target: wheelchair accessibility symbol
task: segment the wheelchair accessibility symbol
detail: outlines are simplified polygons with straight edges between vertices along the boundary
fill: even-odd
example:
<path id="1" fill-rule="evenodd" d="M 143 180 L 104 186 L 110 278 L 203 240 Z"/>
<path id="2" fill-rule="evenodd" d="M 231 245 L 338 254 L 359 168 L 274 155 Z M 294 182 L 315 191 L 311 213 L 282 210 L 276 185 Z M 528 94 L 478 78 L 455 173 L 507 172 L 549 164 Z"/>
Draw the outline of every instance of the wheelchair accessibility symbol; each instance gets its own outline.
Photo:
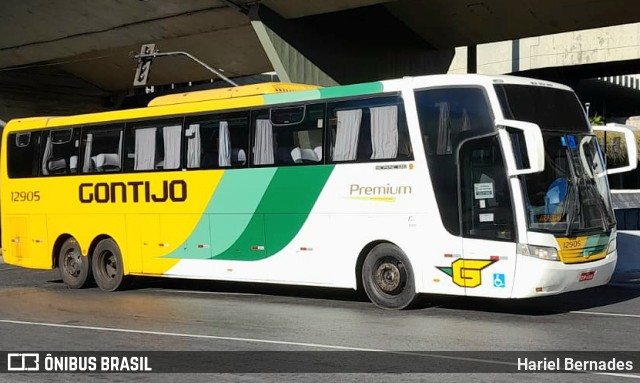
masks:
<path id="1" fill-rule="evenodd" d="M 493 275 L 493 286 L 497 288 L 503 288 L 506 286 L 505 279 L 505 274 L 495 273 Z"/>

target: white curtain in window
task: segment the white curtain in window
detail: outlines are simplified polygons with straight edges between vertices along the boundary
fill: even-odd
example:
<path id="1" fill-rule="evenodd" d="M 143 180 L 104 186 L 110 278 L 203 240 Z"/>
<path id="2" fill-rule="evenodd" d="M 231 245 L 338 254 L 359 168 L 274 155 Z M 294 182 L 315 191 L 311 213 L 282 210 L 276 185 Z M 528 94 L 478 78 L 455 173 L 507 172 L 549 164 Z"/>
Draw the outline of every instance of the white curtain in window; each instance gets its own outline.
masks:
<path id="1" fill-rule="evenodd" d="M 167 126 L 163 128 L 164 150 L 165 157 L 164 158 L 164 169 L 177 169 L 180 167 L 181 125 L 176 125 L 172 126 Z"/>
<path id="2" fill-rule="evenodd" d="M 93 140 L 93 134 L 89 133 L 88 133 L 86 137 L 86 141 L 84 154 L 83 159 L 83 173 L 88 173 L 92 171 L 91 155 Z"/>
<path id="3" fill-rule="evenodd" d="M 372 152 L 371 159 L 387 159 L 396 158 L 398 150 L 398 119 L 397 106 L 393 105 L 392 106 L 374 107 L 370 107 L 371 121 Z"/>
<path id="4" fill-rule="evenodd" d="M 44 175 L 48 175 L 49 173 L 47 165 L 48 165 L 48 161 L 51 159 L 53 150 L 51 138 L 50 134 L 49 134 L 46 141 L 45 150 L 43 155 L 42 170 L 42 174 Z"/>
<path id="5" fill-rule="evenodd" d="M 185 132 L 187 139 L 187 168 L 198 168 L 202 165 L 200 165 L 202 149 L 201 147 L 200 128 L 200 124 L 190 124 L 188 128 Z"/>
<path id="6" fill-rule="evenodd" d="M 123 145 L 124 132 L 121 129 L 119 136 L 118 153 L 118 163 L 121 163 L 122 159 L 122 155 Z"/>
<path id="7" fill-rule="evenodd" d="M 439 113 L 438 132 L 436 153 L 439 155 L 445 154 L 449 154 L 452 152 L 450 140 L 450 108 L 448 102 L 443 102 L 435 104 L 439 109 Z"/>
<path id="8" fill-rule="evenodd" d="M 255 144 L 253 149 L 254 153 L 254 164 L 257 165 L 274 164 L 273 132 L 272 123 L 266 119 L 256 119 L 255 140 Z"/>
<path id="9" fill-rule="evenodd" d="M 231 147 L 228 123 L 227 121 L 220 121 L 219 126 L 219 152 L 218 161 L 220 167 L 227 167 L 231 166 Z"/>
<path id="10" fill-rule="evenodd" d="M 134 170 L 153 170 L 155 165 L 156 132 L 156 128 L 144 128 L 135 130 L 135 145 L 134 166 Z"/>
<path id="11" fill-rule="evenodd" d="M 346 161 L 355 160 L 357 155 L 357 149 L 362 113 L 362 109 L 357 109 L 355 110 L 345 110 L 337 111 L 337 125 L 335 145 L 333 151 L 333 161 Z"/>
<path id="12" fill-rule="evenodd" d="M 463 114 L 462 118 L 463 120 L 462 124 L 461 131 L 467 131 L 471 129 L 470 124 L 471 124 L 469 116 L 467 111 L 465 107 L 463 110 Z"/>

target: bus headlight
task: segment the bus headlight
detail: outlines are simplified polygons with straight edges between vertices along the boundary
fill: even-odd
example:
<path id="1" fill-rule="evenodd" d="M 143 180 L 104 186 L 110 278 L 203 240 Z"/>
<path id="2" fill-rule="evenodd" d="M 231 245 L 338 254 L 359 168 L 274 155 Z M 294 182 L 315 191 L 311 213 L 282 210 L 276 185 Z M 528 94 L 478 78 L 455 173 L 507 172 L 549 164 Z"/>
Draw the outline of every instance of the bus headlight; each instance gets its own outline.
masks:
<path id="1" fill-rule="evenodd" d="M 558 255 L 557 249 L 553 247 L 549 247 L 532 245 L 522 244 L 518 244 L 518 252 L 523 255 L 537 258 L 546 260 L 559 261 L 560 259 Z"/>

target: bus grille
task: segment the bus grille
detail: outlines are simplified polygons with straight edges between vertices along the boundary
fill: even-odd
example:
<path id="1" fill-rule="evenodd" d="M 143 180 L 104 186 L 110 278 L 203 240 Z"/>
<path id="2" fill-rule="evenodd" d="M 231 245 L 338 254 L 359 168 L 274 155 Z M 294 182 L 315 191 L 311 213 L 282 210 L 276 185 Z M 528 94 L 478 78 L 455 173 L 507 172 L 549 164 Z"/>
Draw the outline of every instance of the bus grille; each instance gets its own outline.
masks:
<path id="1" fill-rule="evenodd" d="M 599 260 L 606 257 L 609 240 L 609 235 L 592 235 L 594 236 L 589 236 L 570 238 L 557 238 L 557 241 L 560 248 L 559 252 L 559 256 L 562 262 L 566 264 L 584 263 Z"/>

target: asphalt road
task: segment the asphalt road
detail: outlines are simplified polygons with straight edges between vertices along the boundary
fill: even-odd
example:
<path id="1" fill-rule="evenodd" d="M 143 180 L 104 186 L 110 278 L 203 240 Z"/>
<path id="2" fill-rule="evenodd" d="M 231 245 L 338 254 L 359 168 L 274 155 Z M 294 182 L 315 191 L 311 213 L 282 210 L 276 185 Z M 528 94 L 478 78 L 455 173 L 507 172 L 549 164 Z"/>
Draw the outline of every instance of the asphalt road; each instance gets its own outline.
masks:
<path id="1" fill-rule="evenodd" d="M 437 381 L 441 382 L 480 381 L 567 381 L 596 382 L 640 379 L 640 374 L 596 373 L 566 374 L 536 373 L 519 374 L 477 373 L 505 355 L 498 351 L 530 351 L 625 351 L 636 358 L 640 353 L 640 284 L 626 283 L 534 300 L 513 301 L 441 296 L 428 297 L 418 309 L 400 312 L 380 310 L 352 291 L 197 281 L 149 279 L 124 292 L 106 293 L 94 288 L 75 290 L 67 289 L 55 271 L 26 270 L 0 263 L 0 350 L 20 352 L 33 351 L 94 351 L 107 353 L 118 351 L 236 351 L 252 365 L 258 357 L 272 354 L 252 351 L 283 351 L 287 359 L 315 352 L 320 359 L 331 351 L 359 351 L 374 371 L 375 359 L 367 360 L 368 350 L 389 359 L 427 353 L 423 362 L 443 365 L 445 374 L 402 374 L 404 366 L 400 362 L 397 373 L 351 373 L 347 370 L 310 372 L 303 368 L 287 373 L 247 373 L 243 371 L 221 374 L 104 374 L 92 373 L 64 374 L 0 373 L 0 381 L 200 381 L 212 378 L 216 381 L 350 381 Z M 474 350 L 473 354 L 439 353 Z M 218 358 L 225 355 L 200 353 Z"/>

